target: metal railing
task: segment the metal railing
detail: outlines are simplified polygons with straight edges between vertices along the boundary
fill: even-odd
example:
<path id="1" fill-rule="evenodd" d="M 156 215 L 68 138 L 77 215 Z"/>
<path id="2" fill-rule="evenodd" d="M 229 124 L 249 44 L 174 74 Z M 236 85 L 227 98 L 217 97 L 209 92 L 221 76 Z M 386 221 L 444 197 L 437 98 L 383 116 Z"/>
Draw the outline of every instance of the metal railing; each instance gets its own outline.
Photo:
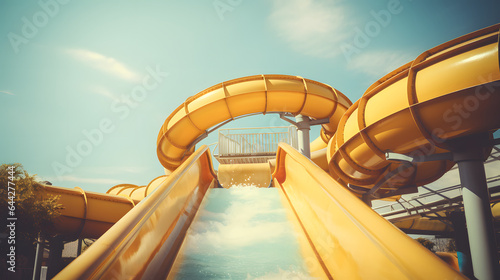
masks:
<path id="1" fill-rule="evenodd" d="M 372 208 L 377 212 L 389 220 L 393 220 L 402 218 L 416 214 L 424 214 L 451 208 L 458 206 L 462 208 L 462 188 L 460 183 L 451 185 L 445 187 L 436 180 L 436 186 L 432 188 L 425 186 L 420 187 L 421 193 L 417 195 L 403 195 L 399 201 L 378 206 Z M 500 201 L 500 175 L 489 175 L 487 179 L 490 195 L 490 200 L 495 202 Z M 491 154 L 485 162 L 485 168 L 491 165 L 490 170 L 499 168 L 494 164 L 500 160 L 500 144 L 493 147 Z M 454 176 L 458 178 L 458 167 L 455 165 L 448 173 L 454 172 Z M 445 179 L 443 182 L 450 184 Z"/>
<path id="2" fill-rule="evenodd" d="M 278 145 L 280 142 L 284 142 L 296 148 L 298 145 L 296 129 L 293 125 L 288 127 L 253 128 L 239 129 L 219 129 L 219 141 L 218 148 L 220 157 L 243 156 L 263 156 L 274 155 L 278 149 Z M 265 132 L 261 132 L 249 133 L 248 130 L 261 131 L 267 131 Z"/>

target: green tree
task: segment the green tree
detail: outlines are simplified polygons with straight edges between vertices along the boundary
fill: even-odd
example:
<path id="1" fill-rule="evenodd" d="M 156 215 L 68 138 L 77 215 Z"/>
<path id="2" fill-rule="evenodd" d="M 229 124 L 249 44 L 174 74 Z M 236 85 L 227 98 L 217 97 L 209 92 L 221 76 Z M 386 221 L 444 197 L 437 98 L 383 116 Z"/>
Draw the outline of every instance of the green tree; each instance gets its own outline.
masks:
<path id="1" fill-rule="evenodd" d="M 430 240 L 425 238 L 420 237 L 415 240 L 418 242 L 429 250 L 434 252 L 433 249 L 435 245 L 435 243 L 431 241 Z"/>
<path id="2" fill-rule="evenodd" d="M 42 184 L 36 181 L 35 175 L 29 175 L 20 163 L 13 164 L 4 164 L 0 165 L 0 218 L 3 226 L 0 229 L 0 257 L 2 272 L 6 271 L 5 266 L 6 262 L 5 258 L 11 245 L 15 246 L 17 265 L 23 262 L 29 262 L 24 266 L 29 267 L 32 260 L 36 241 L 39 233 L 45 228 L 52 225 L 52 221 L 60 215 L 59 210 L 63 207 L 57 203 L 58 197 L 53 196 L 47 197 L 44 193 L 44 188 Z M 15 224 L 15 231 L 11 232 L 11 228 L 6 226 L 12 222 Z M 9 244 L 9 237 L 14 234 L 11 242 Z M 17 218 L 16 220 L 8 219 L 9 218 Z M 7 279 L 2 277 L 0 272 L 0 278 Z"/>
<path id="3" fill-rule="evenodd" d="M 6 222 L 10 212 L 8 207 L 14 205 L 15 209 L 12 212 L 17 219 L 16 224 L 16 239 L 31 242 L 35 242 L 39 232 L 45 227 L 52 224 L 53 219 L 59 216 L 59 210 L 63 207 L 57 203 L 59 197 L 53 196 L 42 199 L 44 190 L 43 185 L 36 181 L 34 176 L 29 175 L 27 171 L 23 168 L 21 164 L 16 163 L 11 165 L 3 164 L 0 167 L 0 219 Z M 11 203 L 9 197 L 13 197 L 15 203 Z M 13 182 L 10 185 L 11 189 L 9 189 L 9 182 Z M 6 232 L 4 227 L 1 231 Z"/>

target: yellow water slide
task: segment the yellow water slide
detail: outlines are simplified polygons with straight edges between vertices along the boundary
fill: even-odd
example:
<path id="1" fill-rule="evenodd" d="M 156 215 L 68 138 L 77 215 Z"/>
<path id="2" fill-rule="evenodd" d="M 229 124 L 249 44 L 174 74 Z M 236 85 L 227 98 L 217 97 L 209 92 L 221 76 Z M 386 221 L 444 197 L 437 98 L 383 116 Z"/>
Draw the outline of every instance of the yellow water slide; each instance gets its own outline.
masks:
<path id="1" fill-rule="evenodd" d="M 85 191 L 80 188 L 71 189 L 45 185 L 43 195 L 46 197 L 55 196 L 59 197 L 58 202 L 64 208 L 60 211 L 61 215 L 54 220 L 52 226 L 48 229 L 49 233 L 55 233 L 63 235 L 69 238 L 98 238 L 111 227 L 140 201 L 126 197 Z"/>
<path id="2" fill-rule="evenodd" d="M 283 191 L 302 230 L 310 237 L 307 245 L 312 248 L 327 278 L 358 278 L 373 279 L 373 274 L 385 279 L 460 279 L 464 277 L 451 269 L 365 205 L 345 188 L 347 182 L 356 193 L 366 191 L 375 186 L 386 192 L 403 186 L 422 184 L 436 179 L 452 166 L 452 161 L 417 163 L 401 168 L 399 164 L 385 160 L 385 152 L 390 151 L 406 154 L 419 153 L 433 154 L 448 151 L 452 139 L 476 133 L 488 133 L 500 127 L 500 118 L 496 118 L 500 102 L 497 83 L 500 79 L 498 45 L 499 24 L 459 38 L 425 52 L 414 61 L 392 72 L 370 87 L 362 98 L 353 105 L 343 94 L 327 85 L 299 77 L 282 75 L 264 75 L 239 78 L 209 88 L 190 98 L 169 116 L 160 130 L 157 141 L 157 154 L 162 165 L 172 174 L 154 180 L 154 191 L 148 191 L 148 187 L 124 186 L 109 191 L 118 195 L 143 193 L 147 197 L 122 218 L 82 255 L 59 274 L 56 279 L 121 278 L 135 278 L 150 279 L 166 276 L 182 242 L 186 231 L 207 189 L 217 184 L 211 165 L 209 152 L 204 147 L 194 152 L 194 145 L 214 127 L 237 117 L 258 113 L 286 112 L 318 119 L 329 119 L 328 123 L 322 125 L 321 140 L 329 143 L 326 151 L 330 175 L 284 144 L 279 150 L 273 180 L 274 185 Z M 326 239 L 329 248 L 322 245 Z"/>
<path id="3" fill-rule="evenodd" d="M 101 237 L 84 253 L 57 275 L 54 279 L 165 279 L 175 258 L 187 230 L 208 188 L 217 186 L 216 177 L 212 168 L 211 157 L 207 147 L 203 146 L 169 176 L 146 198 L 129 212 Z"/>
<path id="4" fill-rule="evenodd" d="M 379 215 L 311 161 L 286 144 L 281 144 L 278 151 L 276 168 L 273 177 L 273 186 L 281 190 L 288 207 L 291 211 L 290 216 L 307 238 L 303 240 L 301 246 L 314 260 L 308 259 L 307 264 L 311 275 L 320 275 L 322 279 L 373 279 L 374 274 L 383 279 L 464 279 L 461 275 Z M 205 145 L 193 154 L 161 184 L 151 195 L 146 198 L 92 245 L 88 250 L 57 275 L 56 279 L 167 279 L 182 243 L 186 232 L 198 209 L 208 188 L 216 186 L 215 176 L 211 167 L 210 154 Z"/>
<path id="5" fill-rule="evenodd" d="M 427 156 L 448 151 L 453 149 L 454 139 L 474 134 L 491 132 L 499 128 L 498 108 L 500 104 L 499 83 L 500 79 L 498 41 L 500 25 L 495 25 L 452 40 L 423 53 L 413 61 L 393 71 L 369 87 L 365 94 L 343 116 L 338 126 L 338 131 L 328 146 L 329 165 L 332 176 L 350 184 L 354 191 L 363 192 L 376 185 L 383 191 L 389 191 L 405 186 L 420 186 L 436 180 L 452 167 L 454 163 L 448 160 L 416 163 L 405 167 L 399 162 L 387 162 L 385 154 L 388 151 L 416 156 Z"/>
<path id="6" fill-rule="evenodd" d="M 464 277 L 441 260 L 435 255 L 405 234 L 374 211 L 326 173 L 320 168 L 290 146 L 283 143 L 278 150 L 276 170 L 273 175 L 274 186 L 282 189 L 285 196 L 308 239 L 308 244 L 302 244 L 312 248 L 321 265 L 316 267 L 310 267 L 310 271 L 323 270 L 328 279 L 463 279 Z"/>
<path id="7" fill-rule="evenodd" d="M 86 191 L 78 187 L 71 189 L 48 185 L 44 185 L 43 198 L 52 197 L 59 197 L 58 203 L 62 205 L 59 216 L 55 219 L 50 227 L 46 229 L 49 234 L 57 233 L 64 236 L 68 239 L 85 238 L 98 238 L 103 234 L 144 198 L 150 194 L 160 185 L 166 180 L 167 175 L 163 175 L 154 179 L 146 186 L 138 186 L 130 184 L 121 184 L 110 188 L 106 194 Z"/>
<path id="8" fill-rule="evenodd" d="M 302 114 L 319 119 L 328 118 L 330 123 L 323 125 L 322 134 L 324 146 L 336 131 L 336 124 L 351 104 L 350 100 L 337 90 L 325 84 L 295 76 L 279 75 L 259 75 L 236 79 L 219 84 L 201 92 L 195 96 L 191 97 L 168 117 L 161 129 L 158 138 L 158 156 L 160 161 L 169 173 L 176 169 L 194 150 L 194 142 L 200 137 L 207 133 L 208 129 L 222 122 L 246 115 L 260 113 L 287 112 L 297 114 Z M 153 180 L 146 186 L 140 186 L 129 184 L 123 184 L 117 185 L 108 190 L 107 195 L 86 192 L 78 188 L 71 190 L 49 186 L 45 186 L 49 195 L 59 195 L 61 204 L 65 206 L 61 216 L 56 222 L 54 231 L 70 236 L 96 238 L 103 234 L 111 225 L 117 221 L 140 200 L 147 196 L 166 179 L 168 175 L 163 175 Z M 263 179 L 266 175 L 269 182 L 271 170 L 260 168 L 249 172 L 253 174 L 259 173 Z M 222 183 L 224 187 L 236 178 L 223 177 Z M 104 213 L 103 209 L 114 209 L 109 211 Z M 224 174 L 235 174 L 232 171 Z"/>
<path id="9" fill-rule="evenodd" d="M 211 128 L 217 125 L 241 116 L 259 113 L 291 113 L 295 115 L 302 115 L 317 119 L 329 119 L 328 123 L 322 125 L 321 136 L 325 144 L 335 134 L 339 120 L 352 103 L 339 91 L 328 85 L 297 76 L 279 75 L 257 75 L 227 81 L 209 88 L 189 98 L 168 117 L 160 130 L 157 141 L 157 154 L 162 165 L 168 170 L 175 170 L 190 153 L 194 146 L 193 144 Z"/>

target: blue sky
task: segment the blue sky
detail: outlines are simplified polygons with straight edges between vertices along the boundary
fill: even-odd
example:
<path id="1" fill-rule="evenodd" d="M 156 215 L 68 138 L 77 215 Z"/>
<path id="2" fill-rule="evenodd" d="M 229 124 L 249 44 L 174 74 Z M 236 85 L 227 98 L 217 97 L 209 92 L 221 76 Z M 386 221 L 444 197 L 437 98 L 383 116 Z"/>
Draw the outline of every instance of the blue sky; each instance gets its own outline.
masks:
<path id="1" fill-rule="evenodd" d="M 462 35 L 500 22 L 500 2 L 451 0 L 441 1 L 346 1 L 292 0 L 256 1 L 234 0 L 164 1 L 30 1 L 0 0 L 0 33 L 3 37 L 0 46 L 0 163 L 21 162 L 29 172 L 60 186 L 102 192 L 119 183 L 145 184 L 164 172 L 156 156 L 156 136 L 166 117 L 188 97 L 212 85 L 237 77 L 259 74 L 284 74 L 297 75 L 329 84 L 346 94 L 354 103 L 369 85 L 393 69 L 413 59 L 423 51 Z M 232 122 L 228 127 L 244 127 L 288 125 L 274 116 L 248 118 Z M 217 137 L 211 136 L 204 143 L 214 143 Z M 310 135 L 315 138 L 318 132 L 317 127 Z M 84 154 L 73 155 L 79 147 Z"/>

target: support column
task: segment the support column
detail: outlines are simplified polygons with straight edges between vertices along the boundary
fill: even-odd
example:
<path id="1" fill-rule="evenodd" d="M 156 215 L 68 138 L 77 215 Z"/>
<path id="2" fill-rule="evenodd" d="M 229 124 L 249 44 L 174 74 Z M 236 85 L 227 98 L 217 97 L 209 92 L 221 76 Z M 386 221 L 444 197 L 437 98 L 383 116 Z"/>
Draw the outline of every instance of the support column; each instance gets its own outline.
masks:
<path id="1" fill-rule="evenodd" d="M 298 115 L 294 118 L 296 119 L 297 127 L 298 144 L 299 152 L 300 152 L 307 157 L 310 158 L 310 138 L 309 134 L 310 130 L 310 121 L 309 117 L 301 115 Z"/>
<path id="2" fill-rule="evenodd" d="M 372 198 L 371 196 L 367 194 L 363 194 L 361 198 L 362 201 L 370 207 L 372 207 Z"/>
<path id="3" fill-rule="evenodd" d="M 465 217 L 472 261 L 472 266 L 475 278 L 482 280 L 489 280 L 500 279 L 499 265 L 492 213 L 490 206 L 489 195 L 484 166 L 485 151 L 485 147 L 500 143 L 498 139 L 491 141 L 489 133 L 471 135 L 449 141 L 448 144 L 451 148 L 451 153 L 434 154 L 421 159 L 414 158 L 389 152 L 385 154 L 388 160 L 403 161 L 422 162 L 438 160 L 452 160 L 457 163 L 459 171 L 463 197 Z"/>
<path id="4" fill-rule="evenodd" d="M 38 280 L 40 279 L 41 269 L 43 258 L 43 254 L 45 246 L 45 242 L 41 233 L 38 234 L 38 239 L 36 249 L 34 266 L 32 278 L 34 280 Z"/>
<path id="5" fill-rule="evenodd" d="M 61 271 L 64 266 L 63 267 L 62 260 L 62 255 L 63 247 L 64 247 L 62 238 L 58 236 L 49 239 L 49 246 L 50 252 L 49 250 L 48 271 L 48 279 L 51 279 Z"/>
<path id="6" fill-rule="evenodd" d="M 463 193 L 463 200 L 466 220 L 472 260 L 474 275 L 477 279 L 485 280 L 488 279 L 500 279 L 500 275 L 498 275 L 498 258 L 496 248 L 496 244 L 491 210 L 483 160 L 484 156 L 483 152 L 483 148 L 475 143 L 470 143 L 467 147 L 463 145 L 463 150 L 454 151 L 454 158 L 458 165 Z"/>
<path id="7" fill-rule="evenodd" d="M 77 257 L 81 255 L 82 251 L 82 245 L 83 239 L 78 238 L 77 241 L 78 242 L 77 245 Z"/>

